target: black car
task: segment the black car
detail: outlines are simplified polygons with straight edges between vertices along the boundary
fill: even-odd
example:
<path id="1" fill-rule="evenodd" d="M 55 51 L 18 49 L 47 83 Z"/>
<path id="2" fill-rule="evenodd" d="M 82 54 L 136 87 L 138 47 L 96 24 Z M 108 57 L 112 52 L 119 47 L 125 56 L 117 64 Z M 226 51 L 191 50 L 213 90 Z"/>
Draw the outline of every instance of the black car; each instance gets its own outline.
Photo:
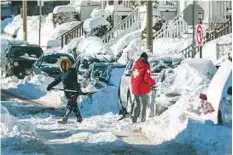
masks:
<path id="1" fill-rule="evenodd" d="M 60 59 L 65 57 L 70 59 L 73 65 L 75 61 L 73 57 L 73 56 L 68 53 L 50 52 L 45 52 L 33 65 L 31 72 L 33 75 L 36 74 L 42 74 L 56 78 L 60 73 L 59 63 Z"/>
<path id="2" fill-rule="evenodd" d="M 18 77 L 19 78 L 24 78 L 27 74 L 27 70 L 31 68 L 33 64 L 43 53 L 43 51 L 40 46 L 30 44 L 24 41 L 7 41 L 7 44 L 5 48 L 1 53 L 1 63 L 2 73 L 3 77 L 12 76 L 14 75 Z"/>

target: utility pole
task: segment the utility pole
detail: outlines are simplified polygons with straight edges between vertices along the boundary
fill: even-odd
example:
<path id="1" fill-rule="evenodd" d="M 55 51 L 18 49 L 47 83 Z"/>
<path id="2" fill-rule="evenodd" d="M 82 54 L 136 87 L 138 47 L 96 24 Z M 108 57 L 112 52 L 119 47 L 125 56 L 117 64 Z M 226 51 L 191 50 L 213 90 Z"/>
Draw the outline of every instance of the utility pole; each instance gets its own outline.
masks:
<path id="1" fill-rule="evenodd" d="M 153 16 L 152 18 L 153 14 L 152 1 L 153 0 L 147 0 L 147 50 L 149 50 L 149 52 L 153 53 L 153 37 L 152 24 Z"/>
<path id="2" fill-rule="evenodd" d="M 192 49 L 193 47 L 192 54 L 192 58 L 194 58 L 195 54 L 194 47 L 195 49 L 195 7 L 196 3 L 195 5 L 195 0 L 193 0 L 193 8 L 192 6 L 193 10 L 192 8 L 193 14 L 193 18 L 192 16 L 193 23 L 192 21 L 193 25 L 193 43 L 192 46 L 193 44 Z"/>
<path id="3" fill-rule="evenodd" d="M 44 6 L 44 1 L 42 0 L 38 0 L 38 4 L 37 4 L 39 7 L 39 47 L 41 43 L 41 22 L 42 10 L 42 6 Z"/>
<path id="4" fill-rule="evenodd" d="M 27 0 L 22 0 L 23 12 L 22 10 L 23 14 L 23 38 L 26 42 L 27 40 Z"/>

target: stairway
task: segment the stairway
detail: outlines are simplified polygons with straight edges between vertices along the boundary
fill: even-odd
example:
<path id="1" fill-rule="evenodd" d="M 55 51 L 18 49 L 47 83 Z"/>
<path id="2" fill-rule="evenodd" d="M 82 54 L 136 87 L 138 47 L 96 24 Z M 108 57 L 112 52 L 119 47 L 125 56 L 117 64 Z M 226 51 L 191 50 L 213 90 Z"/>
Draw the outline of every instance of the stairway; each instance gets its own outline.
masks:
<path id="1" fill-rule="evenodd" d="M 208 34 L 203 37 L 204 41 L 203 44 L 207 43 L 208 42 L 218 38 L 224 35 L 226 35 L 232 33 L 232 22 L 233 21 L 229 20 L 228 21 L 224 23 L 215 29 L 215 30 Z M 196 46 L 192 44 L 190 45 L 186 48 L 179 52 L 180 53 L 186 58 L 192 58 L 190 57 L 194 58 L 194 57 L 199 51 L 199 50 L 198 46 Z"/>
<path id="2" fill-rule="evenodd" d="M 180 13 L 180 14 L 175 17 L 172 21 L 168 23 L 168 22 L 164 25 L 163 26 L 159 31 L 155 32 L 154 37 L 155 38 L 174 38 L 182 36 L 182 34 L 186 33 L 188 31 L 188 27 L 187 23 L 183 20 L 183 12 Z"/>
<path id="3" fill-rule="evenodd" d="M 134 9 L 134 11 L 123 20 L 111 30 L 102 37 L 102 39 L 104 43 L 109 43 L 116 39 L 125 34 L 125 31 L 129 29 L 135 25 L 135 26 L 139 28 L 138 17 L 138 12 L 139 8 L 138 7 Z M 138 22 L 138 26 L 137 24 Z"/>

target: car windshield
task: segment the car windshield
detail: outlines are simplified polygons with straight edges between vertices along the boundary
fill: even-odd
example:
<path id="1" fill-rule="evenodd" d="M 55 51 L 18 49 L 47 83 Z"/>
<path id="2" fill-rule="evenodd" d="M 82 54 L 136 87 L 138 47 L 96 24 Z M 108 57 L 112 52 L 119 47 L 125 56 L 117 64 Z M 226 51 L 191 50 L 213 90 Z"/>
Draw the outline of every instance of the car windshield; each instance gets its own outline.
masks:
<path id="1" fill-rule="evenodd" d="M 30 58 L 28 59 L 34 58 L 36 59 L 40 57 L 42 53 L 42 52 L 41 48 L 37 47 L 12 47 L 11 50 L 11 56 L 14 58 L 27 58 L 25 59 Z"/>
<path id="2" fill-rule="evenodd" d="M 41 64 L 42 65 L 48 66 L 46 65 L 54 66 L 58 67 L 58 63 L 62 58 L 66 58 L 70 59 L 72 63 L 73 63 L 73 59 L 71 59 L 72 58 L 67 55 L 63 54 L 60 55 L 56 54 L 54 55 L 48 55 L 44 56 Z"/>

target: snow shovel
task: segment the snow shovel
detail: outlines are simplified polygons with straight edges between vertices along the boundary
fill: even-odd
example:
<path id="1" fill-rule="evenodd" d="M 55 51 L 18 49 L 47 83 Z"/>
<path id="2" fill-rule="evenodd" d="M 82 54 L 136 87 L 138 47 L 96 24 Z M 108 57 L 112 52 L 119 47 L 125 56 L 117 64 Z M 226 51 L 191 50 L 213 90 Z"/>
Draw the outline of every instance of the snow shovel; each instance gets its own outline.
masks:
<path id="1" fill-rule="evenodd" d="M 58 90 L 68 92 L 80 93 L 80 92 L 77 91 L 75 90 L 64 89 L 58 88 L 52 88 L 52 90 Z M 92 94 L 94 93 L 85 93 L 81 92 L 82 93 L 79 95 L 86 95 L 90 98 L 92 98 Z"/>
<path id="2" fill-rule="evenodd" d="M 78 91 L 74 90 L 65 89 L 57 88 L 52 88 L 52 90 L 58 90 L 68 92 L 74 92 L 78 93 Z"/>

